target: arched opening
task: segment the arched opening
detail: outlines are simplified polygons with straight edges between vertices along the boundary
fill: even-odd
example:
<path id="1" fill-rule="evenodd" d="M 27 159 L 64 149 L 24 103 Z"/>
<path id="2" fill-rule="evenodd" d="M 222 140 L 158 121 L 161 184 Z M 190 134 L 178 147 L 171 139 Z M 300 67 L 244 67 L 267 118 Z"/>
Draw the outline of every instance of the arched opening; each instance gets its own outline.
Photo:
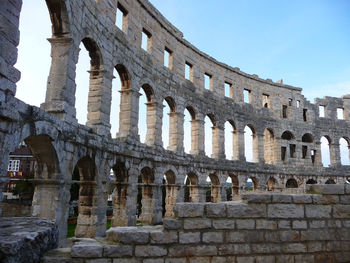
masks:
<path id="1" fill-rule="evenodd" d="M 78 214 L 77 223 L 75 231 L 75 237 L 94 237 L 96 232 L 96 227 L 97 221 L 95 207 L 95 202 L 96 174 L 96 169 L 94 161 L 89 157 L 87 156 L 80 159 L 77 163 L 73 171 L 72 180 L 71 193 L 75 183 L 79 184 L 78 205 Z"/>
<path id="2" fill-rule="evenodd" d="M 287 162 L 289 158 L 292 160 L 297 157 L 296 152 L 296 146 L 295 142 L 293 142 L 295 138 L 293 134 L 289 131 L 285 131 L 282 133 L 281 140 L 282 138 L 281 145 L 281 158 L 282 162 L 287 163 Z"/>
<path id="3" fill-rule="evenodd" d="M 340 154 L 341 164 L 344 165 L 350 165 L 350 139 L 344 137 L 339 140 Z"/>
<path id="4" fill-rule="evenodd" d="M 246 125 L 244 129 L 244 133 L 245 151 L 245 157 L 247 162 L 258 162 L 258 157 L 257 140 L 254 127 L 250 125 Z"/>
<path id="5" fill-rule="evenodd" d="M 163 216 L 168 217 L 173 217 L 174 213 L 173 208 L 176 203 L 177 197 L 176 174 L 171 170 L 169 170 L 164 174 L 163 183 L 163 211 Z"/>
<path id="6" fill-rule="evenodd" d="M 112 91 L 111 110 L 110 114 L 111 134 L 112 138 L 116 138 L 120 129 L 120 125 L 124 124 L 120 122 L 123 118 L 123 113 L 129 110 L 127 106 L 128 105 L 130 84 L 130 77 L 127 69 L 123 65 L 119 64 L 114 67 L 113 74 L 114 78 L 112 82 Z"/>
<path id="7" fill-rule="evenodd" d="M 155 107 L 156 107 L 153 89 L 147 83 L 141 87 L 140 91 L 141 95 L 139 101 L 139 118 L 138 127 L 140 137 L 140 141 L 148 145 L 152 145 L 153 141 L 152 139 L 154 127 L 154 123 L 156 120 L 156 111 Z"/>
<path id="8" fill-rule="evenodd" d="M 167 149 L 171 148 L 168 146 L 176 146 L 177 142 L 176 139 L 177 132 L 176 113 L 175 102 L 172 97 L 167 97 L 164 99 L 166 102 L 163 109 L 162 134 L 163 147 Z"/>
<path id="9" fill-rule="evenodd" d="M 128 186 L 128 173 L 124 163 L 118 163 L 112 168 L 113 172 L 113 181 L 111 182 L 113 191 L 112 194 L 112 198 L 113 214 L 111 220 L 111 227 L 120 226 L 127 226 L 128 224 L 127 217 L 128 219 L 127 212 L 127 208 Z"/>
<path id="10" fill-rule="evenodd" d="M 239 155 L 235 154 L 236 148 L 238 148 L 237 141 L 237 133 L 234 122 L 230 120 L 225 122 L 225 139 L 224 137 L 225 143 L 225 151 L 226 159 L 233 160 L 237 160 Z"/>
<path id="11" fill-rule="evenodd" d="M 66 24 L 64 18 L 68 16 L 65 8 L 65 4 L 61 1 L 56 5 L 56 8 L 52 7 L 52 1 L 47 1 L 47 5 L 42 1 L 23 1 L 21 10 L 19 23 L 20 39 L 18 47 L 18 58 L 15 66 L 21 73 L 21 77 L 17 83 L 16 97 L 27 103 L 40 107 L 40 104 L 44 102 L 45 98 L 45 92 L 47 84 L 47 77 L 49 74 L 51 61 L 50 52 L 50 44 L 46 39 L 52 36 L 59 35 L 62 31 L 69 32 L 68 19 Z M 33 52 L 33 47 L 34 47 L 41 52 Z M 55 14 L 57 18 L 54 20 L 52 19 Z M 37 29 L 33 35 L 33 28 Z M 5 48 L 5 42 L 1 45 Z M 2 51 L 10 54 L 10 51 Z M 35 61 L 35 66 L 32 65 Z M 34 14 L 41 14 L 39 15 L 32 15 Z M 50 21 L 51 14 L 51 23 Z"/>
<path id="12" fill-rule="evenodd" d="M 327 184 L 336 184 L 336 183 L 333 179 L 329 179 L 324 183 Z"/>
<path id="13" fill-rule="evenodd" d="M 270 164 L 272 164 L 276 162 L 276 150 L 275 139 L 273 131 L 270 129 L 265 129 L 264 134 L 264 157 L 265 163 Z"/>
<path id="14" fill-rule="evenodd" d="M 227 179 L 226 182 L 226 195 L 227 201 L 231 201 L 236 200 L 238 199 L 239 189 L 239 185 L 238 176 L 231 174 L 230 174 Z"/>
<path id="15" fill-rule="evenodd" d="M 245 188 L 246 191 L 256 191 L 258 188 L 258 182 L 257 178 L 253 177 L 248 177 L 246 181 Z"/>
<path id="16" fill-rule="evenodd" d="M 199 202 L 198 179 L 195 173 L 191 172 L 186 175 L 184 183 L 184 202 Z"/>
<path id="17" fill-rule="evenodd" d="M 317 181 L 311 178 L 312 179 L 308 179 L 306 182 L 306 184 L 317 184 Z"/>
<path id="18" fill-rule="evenodd" d="M 186 153 L 190 153 L 192 149 L 193 150 L 194 150 L 195 144 L 195 140 L 196 136 L 195 131 L 196 133 L 195 126 L 197 126 L 193 123 L 196 121 L 196 115 L 195 111 L 191 106 L 187 106 L 185 110 L 184 117 L 184 149 Z"/>
<path id="19" fill-rule="evenodd" d="M 138 186 L 137 209 L 137 215 L 139 219 L 140 222 L 144 224 L 152 224 L 153 219 L 154 207 L 154 200 L 153 196 L 154 192 L 154 173 L 152 169 L 148 167 L 144 167 L 141 171 L 139 177 L 138 182 Z"/>
<path id="20" fill-rule="evenodd" d="M 276 191 L 277 189 L 277 180 L 273 177 L 271 176 L 268 180 L 266 184 L 267 191 Z"/>
<path id="21" fill-rule="evenodd" d="M 205 132 L 204 136 L 205 148 L 205 155 L 209 157 L 211 157 L 213 153 L 213 141 L 214 129 L 216 125 L 216 122 L 214 116 L 211 114 L 207 114 L 204 120 L 205 124 Z"/>
<path id="22" fill-rule="evenodd" d="M 207 177 L 206 182 L 206 202 L 214 202 L 212 203 L 220 202 L 221 198 L 220 197 L 220 183 L 218 178 L 215 174 L 211 174 Z"/>
<path id="23" fill-rule="evenodd" d="M 322 136 L 320 142 L 321 140 L 321 155 L 322 163 L 323 167 L 327 167 L 331 164 L 330 157 L 330 149 L 331 141 L 329 137 L 327 136 Z"/>
<path id="24" fill-rule="evenodd" d="M 286 184 L 286 188 L 298 188 L 298 184 L 296 180 L 293 178 L 291 178 L 287 180 Z"/>
<path id="25" fill-rule="evenodd" d="M 314 142 L 314 138 L 313 137 L 310 133 L 307 133 L 303 135 L 302 138 L 302 142 L 308 143 L 312 143 Z"/>

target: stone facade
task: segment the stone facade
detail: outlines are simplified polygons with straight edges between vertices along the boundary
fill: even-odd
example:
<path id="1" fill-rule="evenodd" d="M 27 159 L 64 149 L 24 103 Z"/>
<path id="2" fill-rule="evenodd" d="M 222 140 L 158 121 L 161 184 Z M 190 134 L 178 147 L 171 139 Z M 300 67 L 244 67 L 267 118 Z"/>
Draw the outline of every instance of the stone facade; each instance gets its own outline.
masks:
<path id="1" fill-rule="evenodd" d="M 176 203 L 175 212 L 177 218 L 164 219 L 164 226 L 138 227 L 120 227 L 108 229 L 106 239 L 76 239 L 70 250 L 55 250 L 48 253 L 44 259 L 44 263 L 59 262 L 99 262 L 112 263 L 121 262 L 136 263 L 157 262 L 161 263 L 180 262 L 206 262 L 210 263 L 225 262 L 229 263 L 250 262 L 254 263 L 267 262 L 295 263 L 308 262 L 349 262 L 350 256 L 350 207 L 349 203 L 350 187 L 342 185 L 314 185 L 309 188 L 309 194 L 249 194 L 244 197 L 245 201 L 218 203 Z"/>
<path id="2" fill-rule="evenodd" d="M 350 174 L 349 167 L 340 164 L 339 138 L 345 138 L 349 143 L 350 96 L 319 99 L 313 104 L 306 100 L 299 88 L 262 79 L 255 75 L 250 75 L 217 61 L 197 49 L 183 38 L 182 33 L 172 25 L 146 0 L 46 0 L 52 23 L 51 53 L 52 61 L 47 83 L 46 99 L 40 108 L 28 105 L 16 98 L 16 84 L 21 74 L 14 68 L 19 40 L 18 24 L 22 0 L 13 0 L 0 2 L 0 148 L 1 154 L 0 175 L 5 176 L 10 153 L 24 140 L 38 161 L 34 182 L 36 186 L 31 215 L 55 221 L 59 227 L 61 240 L 66 236 L 68 211 L 73 170 L 77 167 L 80 174 L 79 213 L 76 237 L 93 237 L 105 235 L 108 186 L 108 178 L 112 168 L 115 175 L 114 206 L 113 225 L 135 225 L 138 186 L 142 193 L 142 211 L 140 219 L 144 224 L 157 224 L 162 222 L 162 192 L 163 176 L 167 176 L 166 195 L 166 216 L 172 216 L 174 203 L 183 201 L 185 193 L 189 187 L 189 202 L 204 202 L 206 198 L 206 177 L 211 177 L 211 201 L 218 202 L 226 200 L 226 181 L 229 176 L 233 183 L 232 192 L 237 195 L 244 190 L 247 178 L 252 178 L 255 191 L 283 189 L 292 186 L 302 190 L 308 180 L 312 179 L 318 183 L 343 183 Z M 79 55 L 81 42 L 89 52 L 91 63 L 87 125 L 77 124 L 75 105 L 75 70 Z M 122 81 L 120 114 L 119 119 L 120 127 L 116 139 L 110 132 L 111 89 L 114 68 Z M 145 91 L 147 98 L 147 134 L 145 143 L 140 142 L 138 132 L 138 119 L 140 89 Z M 161 137 L 163 106 L 166 102 L 171 109 L 170 119 L 169 148 L 163 149 Z M 213 124 L 212 157 L 204 156 L 204 116 L 209 116 Z M 234 127 L 232 161 L 225 158 L 223 133 L 226 120 Z M 244 129 L 247 125 L 253 131 L 253 162 L 246 162 L 244 154 Z M 184 110 L 191 112 L 191 154 L 184 153 Z M 331 167 L 323 167 L 321 163 L 320 138 L 326 136 L 330 144 Z M 124 14 L 122 31 L 115 24 L 117 7 Z M 148 35 L 147 52 L 141 48 L 142 31 Z M 224 82 L 231 84 L 231 98 L 224 97 Z M 163 65 L 164 49 L 171 53 L 168 68 Z M 210 90 L 204 88 L 204 74 L 211 75 Z M 319 117 L 319 105 L 325 106 L 326 112 L 324 119 Z M 243 102 L 243 91 L 249 92 L 250 103 Z M 343 119 L 336 119 L 336 109 L 343 109 Z M 185 65 L 189 65 L 189 79 L 185 79 Z M 190 180 L 190 186 L 184 186 L 186 174 Z"/>

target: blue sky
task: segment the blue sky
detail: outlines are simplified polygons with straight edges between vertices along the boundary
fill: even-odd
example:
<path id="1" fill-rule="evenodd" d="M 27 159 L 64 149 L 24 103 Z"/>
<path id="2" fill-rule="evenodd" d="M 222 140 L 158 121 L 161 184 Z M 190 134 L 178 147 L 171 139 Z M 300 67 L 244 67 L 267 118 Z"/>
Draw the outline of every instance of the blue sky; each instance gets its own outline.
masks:
<path id="1" fill-rule="evenodd" d="M 240 67 L 243 71 L 276 81 L 283 78 L 284 83 L 303 88 L 303 94 L 312 102 L 315 97 L 332 96 L 339 97 L 350 92 L 350 0 L 312 0 L 304 1 L 250 0 L 150 0 L 153 5 L 172 23 L 184 33 L 184 37 L 202 51 L 222 62 L 234 67 Z M 30 104 L 38 106 L 45 100 L 46 83 L 50 67 L 50 43 L 45 39 L 51 37 L 51 25 L 45 1 L 24 1 L 20 21 L 21 41 L 19 47 L 19 57 L 16 66 L 22 73 L 22 77 L 18 84 L 17 97 Z M 86 121 L 89 60 L 88 53 L 82 48 L 76 70 L 77 84 L 76 98 L 77 118 L 83 125 Z M 120 85 L 117 73 L 113 85 L 112 116 L 112 135 L 114 138 L 118 128 L 119 104 L 119 93 Z M 211 153 L 210 125 L 206 122 L 206 147 Z M 165 107 L 164 116 L 164 144 L 167 145 L 168 119 Z M 185 147 L 189 152 L 189 121 L 185 125 Z M 145 115 L 144 96 L 141 96 L 141 120 Z M 231 158 L 230 143 L 226 143 L 226 151 Z M 227 142 L 231 135 L 228 126 L 225 132 Z M 144 138 L 145 127 L 141 127 L 139 137 Z"/>

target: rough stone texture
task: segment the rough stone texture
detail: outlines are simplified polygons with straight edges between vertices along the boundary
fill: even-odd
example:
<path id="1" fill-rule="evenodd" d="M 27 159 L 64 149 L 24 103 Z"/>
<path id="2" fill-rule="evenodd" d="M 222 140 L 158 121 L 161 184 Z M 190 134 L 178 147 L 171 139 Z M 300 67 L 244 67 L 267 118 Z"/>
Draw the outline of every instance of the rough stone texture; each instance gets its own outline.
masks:
<path id="1" fill-rule="evenodd" d="M 0 218 L 0 261 L 4 263 L 38 262 L 39 262 L 45 252 L 58 246 L 58 229 L 56 224 L 45 219 L 31 218 L 9 217 L 7 218 Z"/>

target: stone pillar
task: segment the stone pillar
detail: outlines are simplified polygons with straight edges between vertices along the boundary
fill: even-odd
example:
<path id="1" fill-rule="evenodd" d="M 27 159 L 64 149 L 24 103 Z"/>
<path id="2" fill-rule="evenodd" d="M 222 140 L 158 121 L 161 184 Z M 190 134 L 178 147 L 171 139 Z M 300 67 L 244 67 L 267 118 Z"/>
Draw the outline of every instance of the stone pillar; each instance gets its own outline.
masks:
<path id="1" fill-rule="evenodd" d="M 169 115 L 170 122 L 169 129 L 169 143 L 168 150 L 174 151 L 180 153 L 184 152 L 184 114 L 183 114 L 179 112 L 170 112 Z"/>
<path id="2" fill-rule="evenodd" d="M 51 55 L 52 59 L 50 71 L 47 84 L 45 103 L 41 104 L 41 108 L 61 120 L 65 120 L 71 122 L 77 122 L 76 116 L 75 103 L 75 95 L 76 85 L 74 81 L 75 77 L 75 69 L 78 58 L 78 52 L 79 48 L 75 46 L 72 39 L 66 37 L 64 38 L 54 38 L 48 39 L 51 44 Z"/>
<path id="3" fill-rule="evenodd" d="M 222 125 L 218 125 L 213 127 L 212 128 L 212 156 L 210 157 L 217 159 L 225 159 L 225 143 L 224 128 Z"/>
<path id="4" fill-rule="evenodd" d="M 112 95 L 111 93 L 112 85 L 112 73 L 110 73 L 105 70 L 92 70 L 94 71 L 89 71 L 90 75 L 89 91 L 88 104 L 88 110 L 87 121 L 86 125 L 93 128 L 97 134 L 102 135 L 109 136 L 111 127 L 110 122 L 110 115 Z"/>
<path id="5" fill-rule="evenodd" d="M 257 149 L 258 150 L 254 151 L 254 158 L 255 162 L 263 163 L 265 162 L 264 157 L 264 134 L 262 134 L 256 133 L 255 138 L 255 140 L 257 144 Z M 253 142 L 254 144 L 254 139 Z"/>
<path id="6" fill-rule="evenodd" d="M 238 160 L 240 159 L 239 150 L 239 136 L 236 128 L 233 132 L 232 130 L 232 151 L 233 153 L 232 160 Z"/>
<path id="7" fill-rule="evenodd" d="M 162 222 L 163 216 L 163 211 L 162 202 L 163 198 L 162 191 L 163 180 L 164 174 L 157 171 L 157 173 L 155 175 L 155 181 L 154 192 L 152 200 L 153 204 L 152 219 L 152 224 L 159 224 Z"/>
<path id="8" fill-rule="evenodd" d="M 220 185 L 216 185 L 212 183 L 211 186 L 211 194 L 212 202 L 215 203 L 221 202 L 222 198 L 221 200 L 221 189 Z"/>
<path id="9" fill-rule="evenodd" d="M 245 138 L 244 134 L 245 134 L 244 130 L 242 131 L 237 131 L 238 145 L 236 143 L 236 147 L 238 151 L 238 156 L 240 161 L 246 161 L 245 154 Z"/>
<path id="10" fill-rule="evenodd" d="M 339 140 L 334 140 L 337 142 L 332 142 L 330 145 L 330 160 L 331 166 L 337 166 L 341 165 L 340 152 L 340 147 Z"/>
<path id="11" fill-rule="evenodd" d="M 118 180 L 115 184 L 115 188 L 114 188 L 112 196 L 113 204 L 113 215 L 112 219 L 111 224 L 112 227 L 119 226 L 127 226 L 128 224 L 127 202 L 128 194 L 128 183 L 124 182 L 118 182 Z"/>
<path id="12" fill-rule="evenodd" d="M 148 102 L 146 103 L 147 107 L 147 128 L 146 139 L 145 143 L 150 146 L 162 146 L 162 127 L 163 107 L 164 107 L 162 103 L 152 102 Z"/>
<path id="13" fill-rule="evenodd" d="M 198 200 L 202 199 L 200 197 L 200 186 L 198 185 L 190 185 L 192 184 L 188 185 L 190 193 L 190 202 L 196 203 L 197 202 L 201 202 Z M 204 199 L 205 201 L 205 197 L 204 195 Z"/>
<path id="14" fill-rule="evenodd" d="M 155 185 L 147 184 L 142 184 L 142 202 L 141 200 L 142 205 L 142 209 L 140 219 L 140 221 L 144 224 L 150 225 L 153 221 L 154 205 L 154 201 L 153 194 L 154 196 Z"/>
<path id="15" fill-rule="evenodd" d="M 166 212 L 165 213 L 165 217 L 173 217 L 174 215 L 174 213 L 173 208 L 177 201 L 178 189 L 177 185 L 172 185 L 168 184 L 164 187 L 166 187 L 166 191 L 165 208 Z"/>
<path id="16" fill-rule="evenodd" d="M 139 103 L 139 99 L 140 93 L 133 89 L 123 89 L 120 91 L 121 95 L 120 103 L 119 124 L 119 132 L 117 136 L 121 138 L 132 137 L 130 138 L 139 139 L 138 132 L 138 125 Z"/>
<path id="17" fill-rule="evenodd" d="M 205 154 L 204 147 L 204 120 L 202 119 L 191 120 L 191 149 L 190 153 L 194 155 L 203 155 Z"/>
<path id="18" fill-rule="evenodd" d="M 321 149 L 321 143 L 322 142 L 318 141 L 316 142 L 315 143 L 316 152 L 315 155 L 315 161 L 314 165 L 319 166 L 323 167 L 322 166 L 322 162 Z"/>
<path id="19" fill-rule="evenodd" d="M 197 186 L 197 196 L 196 200 L 193 200 L 192 198 L 192 202 L 202 202 L 200 203 L 206 202 L 206 185 L 201 184 Z M 195 187 L 194 190 L 196 189 Z"/>
<path id="20" fill-rule="evenodd" d="M 137 203 L 138 187 L 138 183 L 137 185 L 138 180 L 139 172 L 136 165 L 131 164 L 131 166 L 128 171 L 129 183 L 127 187 L 126 211 L 127 220 L 127 224 L 128 226 L 132 226 L 136 225 L 137 217 Z"/>

